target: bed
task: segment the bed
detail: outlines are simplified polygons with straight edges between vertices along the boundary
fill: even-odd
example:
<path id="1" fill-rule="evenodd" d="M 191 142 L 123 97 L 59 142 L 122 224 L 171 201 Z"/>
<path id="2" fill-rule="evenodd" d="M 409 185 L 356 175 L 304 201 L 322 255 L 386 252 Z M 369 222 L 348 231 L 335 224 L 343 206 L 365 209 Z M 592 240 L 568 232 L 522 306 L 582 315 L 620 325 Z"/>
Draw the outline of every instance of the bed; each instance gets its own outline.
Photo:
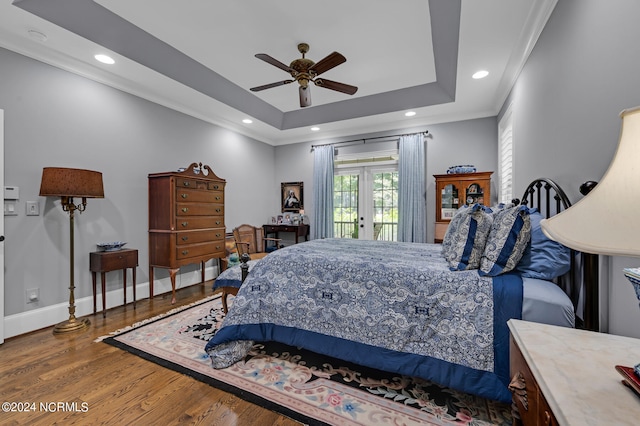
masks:
<path id="1" fill-rule="evenodd" d="M 506 323 L 510 317 L 570 327 L 574 327 L 578 286 L 575 281 L 575 252 L 545 238 L 539 227 L 539 219 L 566 208 L 570 205 L 563 191 L 549 179 L 539 179 L 528 186 L 521 204 L 461 211 L 454 217 L 442 245 L 342 239 L 313 240 L 281 249 L 256 262 L 238 292 L 221 328 L 205 347 L 214 368 L 224 368 L 244 358 L 255 342 L 276 341 L 381 370 L 427 379 L 455 389 L 500 401 L 510 402 L 509 381 L 509 334 Z M 485 223 L 467 218 L 490 217 L 489 232 Z M 484 250 L 474 249 L 474 244 L 483 245 Z"/>

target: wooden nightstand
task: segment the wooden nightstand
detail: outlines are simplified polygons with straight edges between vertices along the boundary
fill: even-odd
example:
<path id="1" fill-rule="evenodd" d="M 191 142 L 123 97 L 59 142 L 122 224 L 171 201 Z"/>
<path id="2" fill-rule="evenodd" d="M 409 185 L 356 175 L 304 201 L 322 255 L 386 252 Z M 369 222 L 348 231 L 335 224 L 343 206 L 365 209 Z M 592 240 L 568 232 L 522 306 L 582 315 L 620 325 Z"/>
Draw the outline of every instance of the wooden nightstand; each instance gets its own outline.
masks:
<path id="1" fill-rule="evenodd" d="M 138 265 L 138 250 L 134 249 L 124 249 L 116 251 L 90 252 L 90 271 L 92 272 L 93 292 L 93 313 L 96 314 L 96 273 L 101 272 L 102 308 L 102 313 L 104 318 L 106 315 L 106 272 L 118 270 L 123 270 L 124 305 L 126 302 L 126 268 L 132 268 L 133 290 L 133 301 L 135 310 L 136 294 L 136 268 Z"/>
<path id="2" fill-rule="evenodd" d="M 640 362 L 640 339 L 535 323 L 511 319 L 508 323 L 511 334 L 510 365 L 512 381 L 510 387 L 514 395 L 514 425 L 628 425 L 637 424 L 640 417 L 640 398 L 620 382 L 622 377 L 615 369 L 615 365 L 634 365 Z"/>

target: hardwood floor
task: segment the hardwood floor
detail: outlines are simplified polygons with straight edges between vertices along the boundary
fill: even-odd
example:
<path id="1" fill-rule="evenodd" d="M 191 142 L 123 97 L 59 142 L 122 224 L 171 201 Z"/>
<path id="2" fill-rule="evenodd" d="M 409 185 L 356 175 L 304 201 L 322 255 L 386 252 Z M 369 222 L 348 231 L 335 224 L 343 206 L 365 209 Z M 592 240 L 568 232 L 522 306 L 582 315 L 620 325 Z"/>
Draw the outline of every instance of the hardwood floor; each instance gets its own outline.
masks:
<path id="1" fill-rule="evenodd" d="M 171 293 L 139 301 L 135 310 L 132 304 L 109 309 L 104 320 L 101 313 L 87 316 L 91 322 L 90 330 L 65 336 L 53 336 L 52 327 L 8 339 L 0 347 L 0 402 L 15 403 L 13 409 L 25 404 L 32 412 L 6 412 L 4 404 L 0 417 L 0 425 L 50 425 L 54 424 L 77 425 L 103 424 L 107 425 L 198 424 L 222 426 L 245 425 L 270 425 L 287 426 L 300 424 L 288 418 L 248 402 L 184 375 L 165 368 L 107 344 L 93 342 L 96 338 L 139 321 L 165 312 L 177 306 L 190 303 L 212 294 L 210 281 L 203 286 L 197 285 L 178 290 L 176 305 L 170 305 Z"/>

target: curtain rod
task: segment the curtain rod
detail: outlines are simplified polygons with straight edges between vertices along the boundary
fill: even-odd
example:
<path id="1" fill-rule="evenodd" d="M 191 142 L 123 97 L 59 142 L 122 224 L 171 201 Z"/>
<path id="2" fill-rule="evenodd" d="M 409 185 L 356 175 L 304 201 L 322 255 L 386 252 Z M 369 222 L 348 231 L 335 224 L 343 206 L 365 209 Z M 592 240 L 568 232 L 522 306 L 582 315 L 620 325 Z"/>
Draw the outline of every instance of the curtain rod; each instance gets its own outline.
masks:
<path id="1" fill-rule="evenodd" d="M 401 134 L 382 136 L 366 138 L 361 138 L 345 141 L 323 144 L 316 144 L 311 146 L 311 151 L 315 148 L 320 146 L 337 145 L 360 142 L 364 144 L 368 141 L 379 139 L 383 139 L 398 138 L 403 136 L 407 136 L 421 134 L 426 135 L 430 132 L 428 130 L 424 130 L 424 131 L 412 133 Z"/>

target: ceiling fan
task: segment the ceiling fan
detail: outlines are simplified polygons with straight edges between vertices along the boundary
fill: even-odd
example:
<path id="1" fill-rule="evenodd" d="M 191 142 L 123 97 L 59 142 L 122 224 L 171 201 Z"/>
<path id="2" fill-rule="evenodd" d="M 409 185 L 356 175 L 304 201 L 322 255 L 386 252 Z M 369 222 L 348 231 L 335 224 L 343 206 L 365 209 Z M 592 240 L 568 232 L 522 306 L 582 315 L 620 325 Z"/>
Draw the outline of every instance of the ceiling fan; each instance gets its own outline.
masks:
<path id="1" fill-rule="evenodd" d="M 311 105 L 309 82 L 313 82 L 317 86 L 352 95 L 359 89 L 354 86 L 322 78 L 316 78 L 321 74 L 345 62 L 346 58 L 341 54 L 335 51 L 316 63 L 309 59 L 305 58 L 305 54 L 309 51 L 309 45 L 305 43 L 300 43 L 297 47 L 303 58 L 296 59 L 287 65 L 264 53 L 259 53 L 254 56 L 291 74 L 292 79 L 280 81 L 264 85 L 251 88 L 250 90 L 255 92 L 291 83 L 297 81 L 299 84 L 300 106 L 306 107 Z"/>

